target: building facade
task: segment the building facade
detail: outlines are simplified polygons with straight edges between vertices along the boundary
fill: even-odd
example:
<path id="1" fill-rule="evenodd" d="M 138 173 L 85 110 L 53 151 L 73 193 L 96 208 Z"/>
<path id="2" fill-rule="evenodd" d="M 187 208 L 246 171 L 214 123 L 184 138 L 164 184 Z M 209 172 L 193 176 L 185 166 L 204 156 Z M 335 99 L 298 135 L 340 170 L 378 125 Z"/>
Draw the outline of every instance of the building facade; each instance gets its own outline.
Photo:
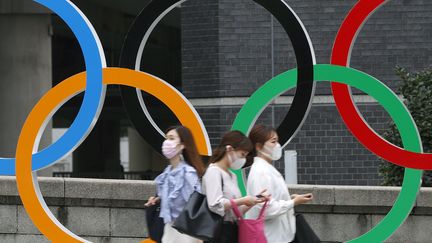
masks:
<path id="1" fill-rule="evenodd" d="M 217 144 L 222 134 L 230 129 L 238 111 L 250 95 L 272 77 L 296 67 L 296 59 L 288 36 L 274 17 L 262 7 L 250 0 L 188 0 L 167 14 L 155 28 L 144 51 L 141 70 L 151 73 L 174 85 L 192 102 L 203 120 L 213 145 Z M 64 79 L 85 69 L 78 43 L 68 28 L 56 15 L 28 0 L 7 0 L 0 3 L 0 82 L 2 93 L 0 103 L 3 114 L 0 119 L 2 138 L 0 146 L 1 156 L 13 156 L 19 132 L 27 114 L 45 92 Z M 285 149 L 297 151 L 298 184 L 364 185 L 377 185 L 381 182 L 378 173 L 379 158 L 367 150 L 353 137 L 344 124 L 334 104 L 329 82 L 319 82 L 316 87 L 314 101 L 308 117 L 296 136 Z M 431 64 L 432 43 L 429 39 L 432 35 L 432 2 L 421 0 L 390 0 L 374 13 L 364 25 L 353 48 L 350 66 L 376 77 L 396 92 L 400 81 L 393 70 L 399 65 L 412 72 L 423 70 Z M 117 86 L 108 87 L 107 96 L 101 117 L 89 137 L 73 154 L 72 176 L 91 177 L 107 177 L 121 171 L 121 150 L 120 141 L 128 141 L 127 151 L 129 159 L 127 169 L 131 172 L 157 172 L 164 168 L 164 160 L 147 145 L 134 130 L 123 108 L 121 96 Z M 103 44 L 108 66 L 118 66 L 123 42 L 135 17 L 148 1 L 129 0 L 125 1 L 72 0 L 92 22 Z M 329 63 L 334 39 L 343 19 L 357 1 L 317 0 L 286 0 L 287 4 L 294 10 L 305 26 L 314 47 L 317 63 Z M 376 132 L 382 135 L 391 119 L 377 102 L 360 91 L 353 89 L 352 93 L 362 115 Z M 82 100 L 82 95 L 78 95 L 61 108 L 46 131 L 41 148 L 51 143 L 51 130 L 67 128 L 73 120 Z M 257 122 L 277 127 L 289 109 L 294 91 L 289 91 L 266 108 Z M 162 130 L 178 121 L 164 117 L 167 109 L 155 99 L 147 98 L 151 114 Z M 274 165 L 284 173 L 284 163 L 282 159 Z M 54 169 L 48 169 L 41 175 L 50 175 Z"/>

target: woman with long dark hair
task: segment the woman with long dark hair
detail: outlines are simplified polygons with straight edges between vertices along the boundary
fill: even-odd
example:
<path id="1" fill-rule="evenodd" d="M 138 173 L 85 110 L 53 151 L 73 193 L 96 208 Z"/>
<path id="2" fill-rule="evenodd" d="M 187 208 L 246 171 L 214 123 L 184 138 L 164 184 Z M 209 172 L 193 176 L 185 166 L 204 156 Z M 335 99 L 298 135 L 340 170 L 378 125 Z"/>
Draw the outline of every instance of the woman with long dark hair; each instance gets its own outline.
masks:
<path id="1" fill-rule="evenodd" d="M 238 170 L 242 168 L 246 161 L 246 156 L 253 148 L 251 141 L 242 133 L 238 131 L 232 131 L 225 134 L 217 148 L 214 150 L 213 155 L 210 160 L 211 163 L 203 177 L 203 191 L 206 195 L 209 209 L 213 212 L 223 216 L 223 223 L 222 232 L 214 242 L 219 243 L 234 243 L 238 242 L 238 230 L 236 222 L 236 217 L 232 211 L 230 200 L 234 199 L 235 203 L 239 206 L 240 211 L 243 213 L 250 209 L 251 207 L 268 199 L 268 196 L 263 194 L 266 190 L 262 190 L 256 194 L 263 197 L 250 196 L 242 197 L 238 187 L 236 175 L 228 169 Z"/>
<path id="2" fill-rule="evenodd" d="M 274 128 L 261 125 L 255 125 L 248 136 L 253 144 L 253 149 L 251 155 L 253 162 L 247 181 L 247 190 L 249 195 L 256 195 L 260 190 L 264 186 L 272 196 L 271 200 L 268 203 L 265 212 L 265 234 L 268 242 L 275 243 L 287 243 L 294 241 L 296 230 L 296 226 L 294 212 L 294 206 L 312 201 L 313 197 L 311 194 L 298 195 L 294 194 L 290 196 L 287 186 L 283 177 L 280 173 L 272 164 L 272 162 L 281 158 L 282 152 L 282 148 L 278 141 L 278 134 Z M 257 205 L 246 214 L 247 218 L 256 218 L 260 211 L 262 205 Z"/>
<path id="3" fill-rule="evenodd" d="M 162 240 L 163 243 L 196 243 L 201 241 L 187 235 L 182 234 L 172 227 L 173 223 L 185 206 L 191 195 L 194 191 L 201 191 L 200 180 L 204 172 L 204 165 L 198 151 L 192 134 L 190 130 L 183 126 L 175 126 L 168 129 L 166 133 L 166 139 L 162 145 L 162 151 L 164 156 L 169 160 L 169 164 L 165 170 L 155 180 L 157 188 L 157 197 L 151 197 L 147 202 L 146 206 L 154 205 L 161 202 L 160 218 L 163 218 L 165 225 Z"/>

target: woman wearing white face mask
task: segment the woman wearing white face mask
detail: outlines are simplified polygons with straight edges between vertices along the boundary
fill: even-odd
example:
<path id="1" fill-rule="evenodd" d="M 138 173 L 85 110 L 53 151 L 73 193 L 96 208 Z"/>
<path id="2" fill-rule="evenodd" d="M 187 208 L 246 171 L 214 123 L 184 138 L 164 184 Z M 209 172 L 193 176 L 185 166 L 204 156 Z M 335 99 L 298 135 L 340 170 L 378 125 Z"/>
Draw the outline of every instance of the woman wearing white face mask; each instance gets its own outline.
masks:
<path id="1" fill-rule="evenodd" d="M 246 212 L 251 207 L 268 199 L 267 195 L 262 195 L 266 190 L 256 193 L 264 196 L 260 198 L 252 196 L 241 197 L 240 189 L 238 187 L 236 175 L 229 170 L 230 168 L 236 170 L 242 168 L 246 161 L 246 156 L 252 149 L 252 143 L 245 135 L 238 131 L 231 131 L 224 135 L 219 146 L 214 150 L 212 158 L 210 160 L 211 164 L 203 177 L 203 191 L 206 195 L 209 208 L 213 212 L 223 216 L 224 222 L 220 238 L 215 240 L 216 243 L 238 243 L 238 231 L 235 216 L 231 209 L 230 199 L 234 199 L 239 208 L 242 213 Z"/>
<path id="2" fill-rule="evenodd" d="M 282 150 L 281 146 L 278 142 L 278 136 L 275 129 L 261 125 L 256 125 L 251 131 L 249 136 L 254 146 L 253 154 L 254 158 L 247 182 L 247 190 L 249 195 L 256 195 L 261 188 L 265 187 L 272 196 L 272 198 L 267 205 L 265 212 L 265 234 L 268 242 L 277 243 L 284 243 L 293 242 L 295 237 L 296 227 L 294 212 L 294 206 L 312 201 L 313 197 L 312 194 L 296 195 L 294 194 L 290 196 L 287 186 L 283 177 L 277 169 L 272 166 L 272 161 L 281 159 L 282 154 Z M 256 218 L 262 205 L 258 205 L 247 213 L 246 218 Z"/>
<path id="3" fill-rule="evenodd" d="M 189 129 L 183 126 L 178 126 L 167 129 L 166 138 L 162 145 L 162 153 L 169 161 L 169 165 L 155 180 L 157 188 L 157 197 L 151 197 L 145 206 L 153 205 L 161 202 L 160 216 L 164 221 L 165 225 L 162 239 L 162 243 L 197 243 L 202 241 L 180 233 L 171 226 L 174 221 L 178 216 L 185 206 L 191 194 L 195 191 L 201 191 L 199 176 L 200 178 L 204 172 L 204 166 L 195 144 L 192 134 Z"/>

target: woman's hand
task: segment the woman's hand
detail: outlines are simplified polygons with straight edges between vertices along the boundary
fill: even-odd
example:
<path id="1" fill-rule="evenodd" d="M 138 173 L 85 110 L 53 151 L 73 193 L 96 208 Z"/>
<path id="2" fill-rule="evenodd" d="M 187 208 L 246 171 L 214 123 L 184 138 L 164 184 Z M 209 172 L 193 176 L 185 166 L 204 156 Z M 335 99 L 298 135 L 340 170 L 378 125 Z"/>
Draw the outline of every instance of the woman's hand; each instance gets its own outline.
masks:
<path id="1" fill-rule="evenodd" d="M 266 193 L 267 191 L 267 189 L 265 189 L 262 191 L 257 195 L 255 196 L 259 199 L 263 199 L 264 200 L 260 202 L 269 201 L 271 198 L 271 194 Z"/>
<path id="2" fill-rule="evenodd" d="M 258 203 L 260 203 L 264 201 L 263 198 L 259 198 L 255 196 L 246 196 L 242 198 L 240 198 L 240 203 L 238 204 L 243 205 L 245 205 L 249 207 L 251 207 L 257 204 Z"/>
<path id="3" fill-rule="evenodd" d="M 245 205 L 249 207 L 255 206 L 256 204 L 264 202 L 271 199 L 271 195 L 264 193 L 268 190 L 266 189 L 256 196 L 248 196 L 238 199 L 239 201 L 235 202 L 239 205 Z"/>
<path id="4" fill-rule="evenodd" d="M 158 204 L 160 202 L 160 198 L 158 197 L 150 197 L 147 202 L 144 206 L 148 207 L 151 206 Z"/>
<path id="5" fill-rule="evenodd" d="M 298 205 L 303 204 L 309 202 L 313 200 L 313 196 L 312 193 L 306 193 L 308 194 L 297 195 L 295 196 L 293 200 L 294 200 L 294 205 Z"/>

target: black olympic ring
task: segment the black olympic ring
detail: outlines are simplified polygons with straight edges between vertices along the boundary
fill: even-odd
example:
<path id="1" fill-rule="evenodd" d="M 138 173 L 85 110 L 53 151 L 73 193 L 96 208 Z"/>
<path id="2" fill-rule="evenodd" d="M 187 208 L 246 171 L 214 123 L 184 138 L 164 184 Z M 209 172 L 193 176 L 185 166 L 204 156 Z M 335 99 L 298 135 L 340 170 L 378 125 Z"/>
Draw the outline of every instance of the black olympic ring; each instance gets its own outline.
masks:
<path id="1" fill-rule="evenodd" d="M 297 62 L 297 88 L 290 109 L 277 129 L 280 139 L 280 143 L 284 146 L 293 138 L 302 125 L 311 106 L 313 97 L 315 90 L 315 82 L 313 82 L 313 66 L 315 63 L 315 56 L 311 42 L 306 30 L 300 20 L 292 9 L 282 0 L 252 0 L 263 7 L 273 15 L 280 23 L 289 37 L 293 46 Z M 120 58 L 120 67 L 139 70 L 142 56 L 143 50 L 150 35 L 157 23 L 170 11 L 187 0 L 153 0 L 146 6 L 142 10 L 136 18 L 130 29 L 124 42 Z M 124 106 L 131 122 L 139 133 L 156 151 L 160 152 L 160 145 L 165 138 L 148 113 L 140 92 L 133 88 L 125 86 L 120 86 L 120 90 Z"/>

